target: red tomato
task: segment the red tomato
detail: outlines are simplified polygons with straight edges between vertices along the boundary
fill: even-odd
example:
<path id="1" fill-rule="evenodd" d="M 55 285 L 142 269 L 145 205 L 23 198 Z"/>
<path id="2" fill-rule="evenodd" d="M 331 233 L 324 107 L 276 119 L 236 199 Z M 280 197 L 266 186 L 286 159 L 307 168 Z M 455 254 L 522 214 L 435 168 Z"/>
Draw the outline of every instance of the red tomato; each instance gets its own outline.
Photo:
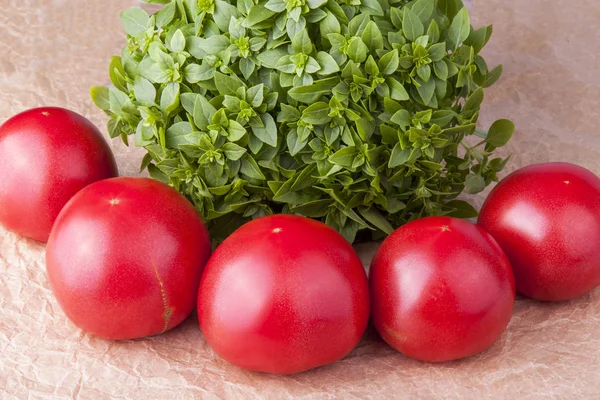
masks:
<path id="1" fill-rule="evenodd" d="M 66 109 L 46 107 L 29 110 L 13 117 L 0 126 L 0 170 L 2 174 L 0 181 L 0 223 L 10 230 L 27 237 L 43 242 L 47 241 L 52 226 L 61 209 L 72 196 L 90 183 L 118 175 L 116 163 L 109 147 L 96 127 L 89 121 L 80 115 Z"/>
<path id="2" fill-rule="evenodd" d="M 202 270 L 210 255 L 211 246 L 207 230 L 195 209 L 183 196 L 165 184 L 145 178 L 115 178 L 91 184 L 73 197 L 59 214 L 48 243 L 46 256 L 47 270 L 52 290 L 66 315 L 81 329 L 99 337 L 118 340 L 136 338 L 162 333 L 180 324 L 193 311 Z"/>
<path id="3" fill-rule="evenodd" d="M 550 163 L 529 166 L 512 173 L 496 186 L 483 205 L 478 223 L 492 234 L 507 254 L 513 266 L 518 291 L 526 296 L 545 301 L 560 301 L 582 296 L 600 285 L 600 179 L 584 168 L 566 163 Z"/>
<path id="4" fill-rule="evenodd" d="M 508 259 L 494 239 L 480 227 L 467 221 L 448 217 L 431 217 L 412 222 L 398 229 L 386 239 L 376 253 L 370 269 L 370 282 L 373 322 L 383 339 L 395 349 L 410 357 L 426 361 L 439 362 L 463 358 L 483 351 L 496 341 L 509 323 L 515 299 L 515 282 Z"/>
<path id="5" fill-rule="evenodd" d="M 317 221 L 290 215 L 277 215 L 258 219 L 248 223 L 235 232 L 218 247 L 207 265 L 201 281 L 198 298 L 198 311 L 201 328 L 207 341 L 221 357 L 233 364 L 246 369 L 273 373 L 292 374 L 331 363 L 347 355 L 356 345 L 365 331 L 369 315 L 368 283 L 362 263 L 349 243 L 333 229 Z"/>

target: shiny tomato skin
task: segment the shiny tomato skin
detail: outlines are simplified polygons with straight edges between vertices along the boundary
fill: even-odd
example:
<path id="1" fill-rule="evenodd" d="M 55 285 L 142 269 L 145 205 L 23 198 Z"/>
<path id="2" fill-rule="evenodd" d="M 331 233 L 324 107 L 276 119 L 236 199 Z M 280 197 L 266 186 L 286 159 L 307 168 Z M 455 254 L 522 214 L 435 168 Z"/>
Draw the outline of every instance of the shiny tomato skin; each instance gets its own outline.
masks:
<path id="1" fill-rule="evenodd" d="M 488 348 L 498 339 L 509 323 L 515 299 L 515 282 L 508 259 L 494 239 L 480 227 L 468 221 L 447 217 L 429 217 L 406 224 L 391 234 L 382 244 L 374 256 L 369 273 L 373 323 L 383 339 L 391 346 L 407 356 L 424 361 L 435 362 L 449 361 L 474 355 Z"/>
<path id="2" fill-rule="evenodd" d="M 350 244 L 335 230 L 317 221 L 293 215 L 274 215 L 253 220 L 237 230 L 216 249 L 204 271 L 198 295 L 198 310 L 200 325 L 207 341 L 220 356 L 230 363 L 249 370 L 282 374 L 291 374 L 332 363 L 348 354 L 357 344 L 365 331 L 369 316 L 368 283 L 363 265 Z"/>
<path id="3" fill-rule="evenodd" d="M 499 183 L 490 194 L 482 208 L 478 223 L 494 237 L 505 251 L 513 265 L 518 293 L 541 301 L 564 301 L 584 295 L 600 285 L 600 179 L 587 169 L 568 163 L 546 163 L 528 166 L 512 173 Z"/>
<path id="4" fill-rule="evenodd" d="M 183 321 L 194 309 L 200 277 L 211 252 L 211 245 L 206 228 L 195 209 L 183 196 L 167 185 L 150 179 L 121 177 L 101 181 L 88 186 L 73 197 L 59 214 L 48 243 L 46 256 L 47 272 L 52 290 L 64 312 L 75 325 L 87 332 L 104 339 L 125 340 L 158 334 L 173 328 Z"/>
<path id="5" fill-rule="evenodd" d="M 62 108 L 45 107 L 28 110 L 13 117 L 0 126 L 0 168 L 2 175 L 0 182 L 0 224 L 9 230 L 19 234 L 42 242 L 46 242 L 55 219 L 66 202 L 81 189 L 93 182 L 117 176 L 118 172 L 114 157 L 108 145 L 97 128 L 88 120 L 79 114 Z"/>

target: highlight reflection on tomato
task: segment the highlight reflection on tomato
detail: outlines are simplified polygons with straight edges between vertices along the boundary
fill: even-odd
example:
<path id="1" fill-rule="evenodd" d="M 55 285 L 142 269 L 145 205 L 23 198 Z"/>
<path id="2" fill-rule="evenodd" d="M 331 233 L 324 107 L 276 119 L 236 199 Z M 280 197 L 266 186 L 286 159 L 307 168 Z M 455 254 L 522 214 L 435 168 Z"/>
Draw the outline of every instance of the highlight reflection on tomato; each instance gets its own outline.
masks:
<path id="1" fill-rule="evenodd" d="M 66 315 L 81 329 L 101 338 L 119 340 L 136 338 L 158 334 L 173 328 L 183 321 L 194 309 L 201 273 L 211 253 L 211 245 L 207 231 L 200 217 L 190 202 L 168 185 L 147 178 L 126 178 L 122 177 L 96 182 L 79 192 L 62 210 L 53 229 L 48 243 L 46 257 L 47 271 L 52 290 Z"/>
<path id="2" fill-rule="evenodd" d="M 386 239 L 376 253 L 370 269 L 370 286 L 373 322 L 383 339 L 394 348 L 406 355 L 420 360 L 437 362 L 458 359 L 479 353 L 489 347 L 498 339 L 510 320 L 515 298 L 515 284 L 508 259 L 494 239 L 481 228 L 467 221 L 446 217 L 429 217 L 409 223 L 398 229 Z"/>
<path id="3" fill-rule="evenodd" d="M 0 126 L 0 168 L 2 175 L 0 182 L 0 222 L 4 227 L 21 235 L 43 242 L 47 241 L 53 224 L 61 209 L 73 195 L 86 186 L 96 181 L 117 176 L 118 172 L 115 160 L 109 147 L 99 131 L 90 121 L 78 114 L 68 110 L 52 107 L 44 107 L 26 111 L 13 117 Z"/>
<path id="4" fill-rule="evenodd" d="M 320 222 L 292 215 L 275 215 L 254 220 L 239 228 L 216 249 L 204 271 L 198 295 L 198 311 L 201 328 L 207 341 L 221 357 L 233 364 L 249 370 L 286 374 L 296 373 L 333 362 L 343 357 L 353 349 L 365 331 L 369 314 L 369 302 L 367 278 L 361 262 L 351 245 L 336 231 Z"/>
<path id="5" fill-rule="evenodd" d="M 591 172 L 576 165 L 564 163 L 549 163 L 528 166 L 509 175 L 494 188 L 482 208 L 478 223 L 494 237 L 505 251 L 513 266 L 518 291 L 526 296 L 545 301 L 560 301 L 582 296 L 600 285 L 600 179 Z"/>

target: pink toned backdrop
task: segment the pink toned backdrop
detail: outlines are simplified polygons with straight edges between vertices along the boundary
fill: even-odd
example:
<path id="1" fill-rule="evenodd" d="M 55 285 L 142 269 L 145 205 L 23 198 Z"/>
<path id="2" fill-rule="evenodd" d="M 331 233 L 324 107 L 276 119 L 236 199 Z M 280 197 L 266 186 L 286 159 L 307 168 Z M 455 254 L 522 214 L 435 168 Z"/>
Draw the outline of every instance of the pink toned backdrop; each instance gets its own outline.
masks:
<path id="1" fill-rule="evenodd" d="M 519 298 L 513 320 L 499 342 L 483 354 L 462 361 L 435 365 L 409 360 L 382 344 L 371 330 L 351 355 L 339 363 L 295 376 L 287 377 L 249 373 L 231 366 L 217 358 L 205 342 L 194 317 L 166 335 L 135 341 L 107 342 L 83 334 L 66 319 L 51 294 L 45 274 L 43 246 L 0 229 L 0 399 L 134 399 L 249 398 L 438 399 L 600 399 L 600 289 L 582 299 L 560 304 L 542 304 Z M 475 26 L 494 23 L 495 33 L 485 52 L 490 64 L 504 63 L 506 73 L 498 85 L 488 90 L 480 124 L 485 129 L 494 119 L 508 117 L 515 121 L 519 130 L 505 152 L 514 155 L 509 171 L 534 162 L 557 160 L 576 162 L 600 175 L 600 3 L 596 0 L 474 0 L 471 9 Z M 112 0 L 87 2 L 75 0 L 0 0 L 4 12 L 0 14 L 0 123 L 15 113 L 34 106 L 55 105 L 74 109 L 104 128 L 106 117 L 92 105 L 88 95 L 90 86 L 107 83 L 108 57 L 118 53 L 125 37 L 119 26 L 118 13 L 136 1 Z M 143 152 L 112 142 L 123 175 L 135 175 Z M 357 247 L 366 266 L 377 245 L 368 244 Z M 484 195 L 474 198 L 478 206 Z"/>

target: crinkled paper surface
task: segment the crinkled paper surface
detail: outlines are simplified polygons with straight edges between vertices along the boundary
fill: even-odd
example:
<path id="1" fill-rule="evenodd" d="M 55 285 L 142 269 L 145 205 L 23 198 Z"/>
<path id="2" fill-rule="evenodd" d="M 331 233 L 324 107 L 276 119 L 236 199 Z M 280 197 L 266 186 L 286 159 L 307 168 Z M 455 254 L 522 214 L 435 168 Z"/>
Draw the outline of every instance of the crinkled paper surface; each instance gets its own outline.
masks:
<path id="1" fill-rule="evenodd" d="M 465 360 L 437 365 L 409 360 L 383 344 L 371 330 L 351 355 L 336 364 L 294 376 L 272 376 L 242 371 L 217 358 L 203 339 L 194 315 L 180 327 L 164 335 L 135 341 L 106 342 L 84 334 L 67 321 L 50 292 L 44 268 L 44 246 L 0 229 L 0 399 L 144 399 L 241 398 L 440 399 L 600 399 L 600 290 L 577 300 L 560 304 L 542 304 L 521 298 L 517 301 L 512 322 L 500 340 L 487 352 Z M 488 90 L 480 124 L 485 128 L 496 118 L 510 117 L 518 124 L 515 138 L 504 152 L 515 154 L 509 170 L 534 162 L 557 160 L 577 162 L 600 175 L 600 2 L 596 0 L 474 0 L 471 13 L 476 26 L 494 23 L 494 36 L 485 51 L 490 65 L 503 62 L 506 74 L 496 86 Z M 132 0 L 0 0 L 0 123 L 15 113 L 34 106 L 55 105 L 74 109 L 104 128 L 107 119 L 90 101 L 88 93 L 90 86 L 107 83 L 108 57 L 118 53 L 125 40 L 118 19 L 118 12 L 136 2 Z M 114 140 L 113 145 L 123 175 L 136 175 L 142 154 Z M 367 266 L 376 244 L 357 246 Z"/>

